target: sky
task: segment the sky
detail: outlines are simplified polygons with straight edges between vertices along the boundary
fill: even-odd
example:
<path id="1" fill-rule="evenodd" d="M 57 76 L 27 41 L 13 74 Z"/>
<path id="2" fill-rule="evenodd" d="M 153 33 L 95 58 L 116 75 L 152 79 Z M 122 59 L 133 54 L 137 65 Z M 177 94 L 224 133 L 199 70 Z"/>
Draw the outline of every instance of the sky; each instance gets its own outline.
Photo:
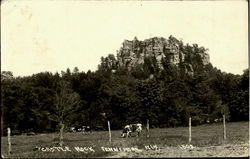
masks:
<path id="1" fill-rule="evenodd" d="M 64 71 L 68 68 L 78 67 L 80 71 L 95 71 L 100 63 L 101 56 L 106 56 L 111 53 L 115 55 L 120 48 L 122 43 L 125 39 L 132 40 L 135 36 L 140 40 L 147 39 L 153 37 L 163 37 L 167 38 L 172 35 L 185 43 L 193 44 L 194 43 L 209 49 L 210 61 L 213 65 L 224 72 L 236 74 L 242 74 L 244 69 L 248 68 L 248 15 L 247 1 L 242 0 L 236 1 L 95 1 L 73 0 L 61 0 L 57 1 L 49 0 L 4 0 L 1 5 L 1 71 L 12 71 L 14 76 L 28 76 L 36 73 L 48 71 L 54 73 Z"/>

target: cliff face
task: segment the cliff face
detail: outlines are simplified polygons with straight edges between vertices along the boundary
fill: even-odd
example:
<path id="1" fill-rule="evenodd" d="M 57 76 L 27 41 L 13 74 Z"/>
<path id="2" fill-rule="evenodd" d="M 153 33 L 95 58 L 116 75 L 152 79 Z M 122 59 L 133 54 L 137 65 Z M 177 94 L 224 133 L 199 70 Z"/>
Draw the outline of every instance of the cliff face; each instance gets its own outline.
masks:
<path id="1" fill-rule="evenodd" d="M 191 75 L 194 73 L 194 67 L 200 66 L 198 67 L 203 67 L 211 62 L 209 60 L 209 55 L 203 47 L 199 48 L 196 44 L 192 46 L 184 46 L 182 42 L 178 40 L 171 36 L 168 39 L 156 37 L 144 40 L 145 41 L 140 41 L 135 37 L 133 41 L 126 40 L 122 43 L 122 47 L 120 49 L 117 54 L 117 59 L 108 59 L 109 66 L 114 68 L 125 67 L 129 70 L 138 65 L 141 65 L 145 63 L 145 59 L 148 58 L 154 59 L 158 68 L 161 70 L 164 69 L 164 65 L 173 65 L 179 67 L 181 64 L 184 68 L 185 72 Z"/>

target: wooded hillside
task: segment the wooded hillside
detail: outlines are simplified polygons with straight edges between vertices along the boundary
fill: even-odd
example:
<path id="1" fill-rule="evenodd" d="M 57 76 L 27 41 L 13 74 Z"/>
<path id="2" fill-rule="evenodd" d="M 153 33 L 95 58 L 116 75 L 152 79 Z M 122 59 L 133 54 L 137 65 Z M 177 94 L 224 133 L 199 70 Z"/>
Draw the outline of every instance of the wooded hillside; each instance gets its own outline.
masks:
<path id="1" fill-rule="evenodd" d="M 102 126 L 106 127 L 106 122 L 101 113 L 106 113 L 106 117 L 110 120 L 112 129 L 121 129 L 124 124 L 138 122 L 145 124 L 148 118 L 152 127 L 168 127 L 183 126 L 187 125 L 189 116 L 192 116 L 193 125 L 198 125 L 221 118 L 223 112 L 225 113 L 228 121 L 245 121 L 249 120 L 249 69 L 244 70 L 244 75 L 236 75 L 229 73 L 225 73 L 214 67 L 209 61 L 209 57 L 204 47 L 200 47 L 196 44 L 191 45 L 185 44 L 171 36 L 169 39 L 163 39 L 166 43 L 162 42 L 159 38 L 154 38 L 141 42 L 136 39 L 132 41 L 125 43 L 116 56 L 111 54 L 107 57 L 102 57 L 97 71 L 93 72 L 90 71 L 86 72 L 79 71 L 77 67 L 72 70 L 68 69 L 60 73 L 42 72 L 31 76 L 21 77 L 14 77 L 10 71 L 5 71 L 1 72 L 1 99 L 3 129 L 10 127 L 14 133 L 18 133 L 30 131 L 39 132 L 53 132 L 57 130 L 59 121 L 62 119 L 66 126 L 72 126 L 89 125 L 93 127 Z M 149 55 L 149 46 L 156 50 L 151 51 L 151 55 Z M 58 108 L 59 102 L 65 103 Z"/>

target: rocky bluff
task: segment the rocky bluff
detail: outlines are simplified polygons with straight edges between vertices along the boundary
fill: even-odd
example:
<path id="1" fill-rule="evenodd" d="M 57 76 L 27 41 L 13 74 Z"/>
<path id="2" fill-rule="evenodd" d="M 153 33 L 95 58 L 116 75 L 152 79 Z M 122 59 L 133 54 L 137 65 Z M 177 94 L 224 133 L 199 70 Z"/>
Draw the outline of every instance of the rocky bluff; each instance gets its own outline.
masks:
<path id="1" fill-rule="evenodd" d="M 107 67 L 113 70 L 123 67 L 127 68 L 129 71 L 138 66 L 143 66 L 146 60 L 150 60 L 153 65 L 159 70 L 166 69 L 167 66 L 174 66 L 178 68 L 183 70 L 187 74 L 193 75 L 196 69 L 204 67 L 210 63 L 209 56 L 206 49 L 204 47 L 200 47 L 196 44 L 190 45 L 184 45 L 182 41 L 178 40 L 172 36 L 167 39 L 160 37 L 156 37 L 144 40 L 145 41 L 140 41 L 135 37 L 132 41 L 126 40 L 122 43 L 122 47 L 117 52 L 116 58 L 110 55 L 104 59 L 106 67 Z"/>

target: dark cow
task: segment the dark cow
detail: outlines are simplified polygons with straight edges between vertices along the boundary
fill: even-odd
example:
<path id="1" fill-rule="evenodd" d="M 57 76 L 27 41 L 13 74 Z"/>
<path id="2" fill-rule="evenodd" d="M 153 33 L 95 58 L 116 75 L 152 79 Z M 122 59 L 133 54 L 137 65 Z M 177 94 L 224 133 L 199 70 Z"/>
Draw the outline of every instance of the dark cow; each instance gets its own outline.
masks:
<path id="1" fill-rule="evenodd" d="M 122 132 L 121 137 L 131 137 L 131 135 L 134 131 L 136 134 L 136 136 L 140 136 L 140 135 L 142 131 L 142 124 L 138 123 L 137 124 L 133 124 L 127 125 L 125 126 Z"/>
<path id="2" fill-rule="evenodd" d="M 84 133 L 89 133 L 87 132 L 91 133 L 92 131 L 91 127 L 89 126 L 83 126 L 82 129 L 83 134 Z"/>

